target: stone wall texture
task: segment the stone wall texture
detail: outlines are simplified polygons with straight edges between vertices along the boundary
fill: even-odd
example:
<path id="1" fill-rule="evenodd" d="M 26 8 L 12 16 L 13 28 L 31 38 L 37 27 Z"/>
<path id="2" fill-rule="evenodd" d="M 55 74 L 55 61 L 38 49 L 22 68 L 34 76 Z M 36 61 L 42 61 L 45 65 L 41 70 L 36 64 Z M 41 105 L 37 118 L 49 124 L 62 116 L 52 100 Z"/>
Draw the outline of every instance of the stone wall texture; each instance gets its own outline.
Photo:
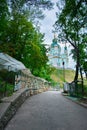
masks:
<path id="1" fill-rule="evenodd" d="M 21 73 L 21 77 L 20 82 L 21 82 L 20 86 L 21 85 L 19 90 L 14 92 L 12 96 L 8 97 L 4 97 L 2 100 L 2 103 L 0 103 L 0 130 L 4 130 L 4 129 L 8 122 L 13 116 L 16 112 L 17 110 L 21 105 L 28 97 L 42 92 L 47 91 L 50 87 L 49 83 L 45 80 L 38 77 L 36 77 L 30 73 L 30 72 L 27 68 L 25 71 L 24 69 Z"/>

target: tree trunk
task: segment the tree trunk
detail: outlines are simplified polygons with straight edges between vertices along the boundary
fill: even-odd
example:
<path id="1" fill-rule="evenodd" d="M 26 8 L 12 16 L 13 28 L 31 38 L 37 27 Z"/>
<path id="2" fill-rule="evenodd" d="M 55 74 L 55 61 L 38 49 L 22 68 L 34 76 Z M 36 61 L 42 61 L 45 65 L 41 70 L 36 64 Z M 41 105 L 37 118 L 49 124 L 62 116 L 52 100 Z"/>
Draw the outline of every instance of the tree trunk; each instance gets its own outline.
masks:
<path id="1" fill-rule="evenodd" d="M 79 80 L 78 79 L 78 76 L 80 64 L 79 54 L 79 50 L 77 48 L 76 52 L 77 51 L 76 55 L 77 53 L 77 57 L 76 70 L 74 80 L 75 81 Z"/>
<path id="2" fill-rule="evenodd" d="M 82 89 L 82 95 L 84 95 L 84 91 L 83 80 L 82 69 L 80 66 L 80 73 L 81 77 Z"/>
<path id="3" fill-rule="evenodd" d="M 78 62 L 76 65 L 76 69 L 75 74 L 74 81 L 77 81 L 78 79 L 78 75 L 79 69 Z"/>
<path id="4" fill-rule="evenodd" d="M 76 54 L 77 58 L 76 69 L 74 80 L 75 84 L 75 92 L 77 95 L 78 97 L 78 77 L 80 64 L 79 53 L 79 49 L 80 48 L 76 49 L 76 52 L 77 56 Z"/>

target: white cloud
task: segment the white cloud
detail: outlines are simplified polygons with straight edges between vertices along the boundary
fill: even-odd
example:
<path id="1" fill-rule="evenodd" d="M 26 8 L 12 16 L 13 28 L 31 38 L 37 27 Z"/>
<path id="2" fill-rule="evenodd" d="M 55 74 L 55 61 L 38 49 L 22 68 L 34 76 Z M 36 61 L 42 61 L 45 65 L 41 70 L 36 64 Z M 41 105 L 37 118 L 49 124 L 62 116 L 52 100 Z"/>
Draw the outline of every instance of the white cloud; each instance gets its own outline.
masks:
<path id="1" fill-rule="evenodd" d="M 44 13 L 46 17 L 45 18 L 41 23 L 41 32 L 45 33 L 45 43 L 51 44 L 53 37 L 53 33 L 52 32 L 53 28 L 53 24 L 54 24 L 56 20 L 56 14 L 55 13 L 57 10 L 56 4 L 54 7 L 54 9 L 50 10 L 51 11 L 45 10 Z M 56 2 L 59 0 L 55 0 L 55 5 L 56 3 Z M 54 0 L 51 1 L 54 2 Z"/>
<path id="2" fill-rule="evenodd" d="M 58 2 L 58 0 L 53 0 L 51 1 L 55 3 L 54 9 L 50 10 L 52 11 L 45 10 L 44 13 L 46 15 L 45 19 L 41 21 L 41 32 L 44 33 L 45 33 L 45 39 L 44 43 L 50 45 L 52 42 L 52 38 L 53 40 L 54 34 L 52 33 L 53 27 L 53 25 L 57 19 L 56 20 L 56 16 L 55 12 L 58 12 L 58 8 L 56 6 L 56 2 Z M 69 56 L 69 66 L 70 68 L 74 68 L 75 70 L 75 63 L 72 58 L 72 56 Z M 71 48 L 67 48 L 69 49 L 69 53 Z M 62 44 L 61 46 L 63 46 Z"/>

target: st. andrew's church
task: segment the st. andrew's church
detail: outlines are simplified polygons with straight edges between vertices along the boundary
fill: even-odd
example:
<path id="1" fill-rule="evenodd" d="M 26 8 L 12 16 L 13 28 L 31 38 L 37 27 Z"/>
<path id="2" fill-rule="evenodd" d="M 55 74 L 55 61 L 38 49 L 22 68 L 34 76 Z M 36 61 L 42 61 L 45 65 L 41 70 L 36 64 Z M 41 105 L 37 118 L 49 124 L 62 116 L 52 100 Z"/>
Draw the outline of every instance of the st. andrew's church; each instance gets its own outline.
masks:
<path id="1" fill-rule="evenodd" d="M 50 66 L 51 65 L 58 68 L 62 68 L 64 66 L 66 68 L 68 68 L 68 50 L 66 44 L 60 45 L 63 43 L 59 43 L 58 40 L 54 34 L 54 39 L 53 39 L 48 51 L 48 57 Z"/>

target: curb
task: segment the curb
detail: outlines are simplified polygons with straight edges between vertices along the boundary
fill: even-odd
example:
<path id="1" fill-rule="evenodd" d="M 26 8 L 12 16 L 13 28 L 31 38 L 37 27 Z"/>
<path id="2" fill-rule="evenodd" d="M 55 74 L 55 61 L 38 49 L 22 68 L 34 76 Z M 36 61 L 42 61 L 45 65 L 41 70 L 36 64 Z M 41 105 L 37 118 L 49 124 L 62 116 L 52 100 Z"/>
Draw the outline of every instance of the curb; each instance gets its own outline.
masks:
<path id="1" fill-rule="evenodd" d="M 42 92 L 45 92 L 46 90 L 38 89 L 36 92 L 36 89 L 35 89 L 23 88 L 25 89 L 21 89 L 13 94 L 12 96 L 3 98 L 2 101 L 2 103 L 0 105 L 0 130 L 4 130 L 4 129 L 8 123 L 15 114 L 16 112 L 19 108 L 24 102 L 26 99 L 34 95 L 38 94 Z"/>
<path id="2" fill-rule="evenodd" d="M 61 93 L 61 95 L 75 103 L 85 108 L 87 108 L 87 104 L 82 102 L 81 102 L 79 98 L 76 99 L 73 97 L 68 96 L 68 94 L 65 94 Z"/>

